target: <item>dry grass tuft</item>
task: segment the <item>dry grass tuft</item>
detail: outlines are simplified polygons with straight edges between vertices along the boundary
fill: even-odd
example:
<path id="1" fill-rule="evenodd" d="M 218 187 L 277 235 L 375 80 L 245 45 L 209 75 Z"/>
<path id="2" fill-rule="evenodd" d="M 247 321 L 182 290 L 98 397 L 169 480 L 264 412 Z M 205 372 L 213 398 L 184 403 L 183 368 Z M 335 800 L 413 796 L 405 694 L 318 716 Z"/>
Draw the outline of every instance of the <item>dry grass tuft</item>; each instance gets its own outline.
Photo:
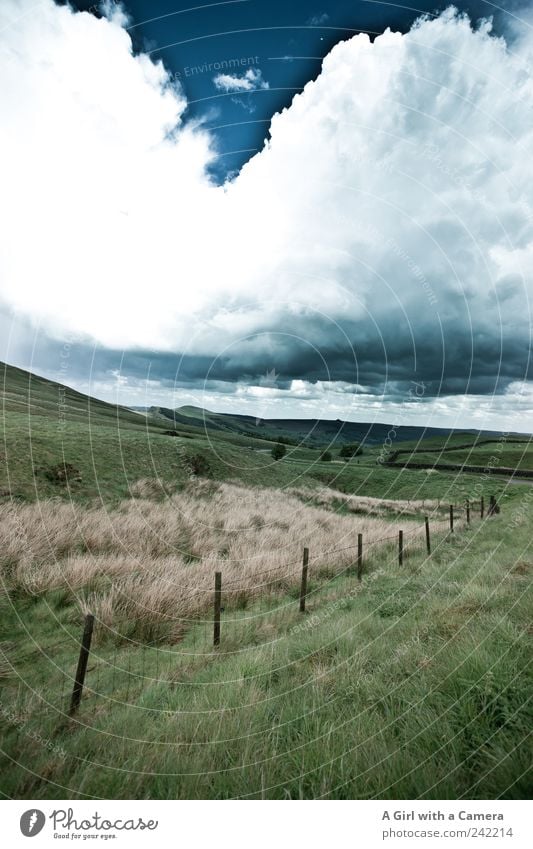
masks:
<path id="1" fill-rule="evenodd" d="M 155 479 L 141 479 L 132 484 L 129 488 L 131 498 L 146 499 L 158 499 L 170 496 L 174 490 L 170 485 L 159 478 Z"/>
<path id="2" fill-rule="evenodd" d="M 363 533 L 365 549 L 394 534 L 398 525 L 390 522 L 390 511 L 406 512 L 404 503 L 355 498 L 325 489 L 311 495 L 325 506 L 307 505 L 302 500 L 309 492 L 254 488 L 197 479 L 182 491 L 155 502 L 146 495 L 162 493 L 145 480 L 132 489 L 136 496 L 110 512 L 101 507 L 89 508 L 70 503 L 47 501 L 33 505 L 0 505 L 2 536 L 0 566 L 6 586 L 32 595 L 59 589 L 70 592 L 84 610 L 91 609 L 103 626 L 114 628 L 120 620 L 131 620 L 144 629 L 161 622 L 172 624 L 177 635 L 182 633 L 184 621 L 200 616 L 211 605 L 214 570 L 223 571 L 225 603 L 242 603 L 261 594 L 294 587 L 299 577 L 303 545 L 310 549 L 310 566 L 313 572 L 337 573 L 354 562 L 357 533 Z M 340 499 L 367 514 L 356 517 L 336 514 L 330 507 Z M 410 539 L 423 539 L 422 523 L 405 522 L 402 527 L 413 530 Z M 409 515 L 416 510 L 411 502 Z"/>
<path id="3" fill-rule="evenodd" d="M 341 506 L 349 512 L 357 514 L 365 514 L 385 517 L 394 514 L 410 516 L 419 516 L 421 511 L 432 512 L 436 511 L 440 506 L 438 500 L 404 500 L 382 499 L 364 496 L 348 495 L 327 487 L 321 487 L 312 491 L 300 488 L 292 488 L 287 492 L 307 502 L 311 501 L 315 504 L 328 508 L 337 508 Z"/>

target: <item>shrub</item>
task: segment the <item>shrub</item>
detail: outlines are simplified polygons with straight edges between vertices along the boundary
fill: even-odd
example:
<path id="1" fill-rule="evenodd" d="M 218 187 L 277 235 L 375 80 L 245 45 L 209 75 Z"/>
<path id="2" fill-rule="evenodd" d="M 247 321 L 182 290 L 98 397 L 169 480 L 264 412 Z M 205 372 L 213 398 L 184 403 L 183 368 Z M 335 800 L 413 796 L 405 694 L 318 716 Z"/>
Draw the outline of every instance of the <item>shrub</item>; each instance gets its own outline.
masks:
<path id="1" fill-rule="evenodd" d="M 326 450 L 325 452 L 324 450 L 320 456 L 320 460 L 322 461 L 326 461 L 328 462 L 332 460 L 332 456 L 331 452 Z"/>
<path id="2" fill-rule="evenodd" d="M 363 449 L 359 443 L 354 443 L 350 444 L 343 445 L 340 451 L 340 457 L 346 460 L 359 455 L 363 454 Z"/>
<path id="3" fill-rule="evenodd" d="M 60 463 L 44 470 L 45 477 L 51 482 L 58 485 L 66 486 L 70 483 L 79 483 L 82 479 L 81 471 L 71 464 L 69 463 Z"/>
<path id="4" fill-rule="evenodd" d="M 198 452 L 186 457 L 185 464 L 191 474 L 196 476 L 209 477 L 211 473 L 211 468 L 208 460 L 202 453 Z"/>
<path id="5" fill-rule="evenodd" d="M 277 461 L 281 459 L 285 456 L 286 452 L 286 448 L 284 444 L 279 440 L 278 443 L 273 447 L 271 452 L 273 459 Z"/>

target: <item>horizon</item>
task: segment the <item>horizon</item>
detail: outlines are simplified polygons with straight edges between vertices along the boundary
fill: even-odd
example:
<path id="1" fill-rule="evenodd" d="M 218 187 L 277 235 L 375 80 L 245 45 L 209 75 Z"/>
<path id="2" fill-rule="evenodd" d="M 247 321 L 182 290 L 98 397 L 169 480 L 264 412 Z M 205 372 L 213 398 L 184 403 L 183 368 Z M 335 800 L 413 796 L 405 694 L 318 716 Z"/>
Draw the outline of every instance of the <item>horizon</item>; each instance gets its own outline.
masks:
<path id="1" fill-rule="evenodd" d="M 182 409 L 192 409 L 205 413 L 217 415 L 229 415 L 252 418 L 258 423 L 262 421 L 326 421 L 377 426 L 387 426 L 396 430 L 403 427 L 426 429 L 441 429 L 445 431 L 484 431 L 488 432 L 527 435 L 532 436 L 532 431 L 516 429 L 504 430 L 496 428 L 474 427 L 465 426 L 449 427 L 429 423 L 423 420 L 402 421 L 373 419 L 349 419 L 310 416 L 258 415 L 261 410 L 259 405 L 255 408 L 245 412 L 241 409 L 214 409 L 199 405 L 189 404 L 179 404 L 175 406 L 164 403 L 138 404 L 129 404 L 112 397 L 102 397 L 88 391 L 84 392 L 79 386 L 68 383 L 62 383 L 50 375 L 41 373 L 36 370 L 24 369 L 13 364 L 5 363 L 8 367 L 18 368 L 36 377 L 51 381 L 67 388 L 81 393 L 92 399 L 130 410 L 134 412 L 147 412 L 153 408 L 165 408 L 178 412 Z"/>

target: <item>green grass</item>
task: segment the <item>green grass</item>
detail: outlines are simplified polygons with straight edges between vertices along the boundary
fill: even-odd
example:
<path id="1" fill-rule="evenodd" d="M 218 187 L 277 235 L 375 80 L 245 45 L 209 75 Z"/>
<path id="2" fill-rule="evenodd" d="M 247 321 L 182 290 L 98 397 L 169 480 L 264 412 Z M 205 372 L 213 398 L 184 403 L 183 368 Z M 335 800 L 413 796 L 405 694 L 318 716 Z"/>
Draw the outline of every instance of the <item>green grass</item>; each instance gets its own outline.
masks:
<path id="1" fill-rule="evenodd" d="M 6 660 L 2 667 L 3 687 L 0 719 L 3 726 L 2 790 L 5 796 L 19 798 L 373 798 L 526 798 L 530 787 L 528 735 L 531 729 L 529 661 L 531 646 L 530 607 L 527 594 L 533 569 L 530 547 L 531 498 L 499 515 L 440 541 L 430 559 L 412 552 L 400 570 L 393 548 L 382 550 L 369 559 L 360 591 L 353 574 L 320 584 L 313 575 L 307 615 L 299 615 L 294 594 L 266 597 L 245 609 L 223 611 L 221 649 L 212 651 L 210 623 L 195 625 L 180 642 L 147 647 L 100 633 L 89 667 L 88 690 L 76 719 L 61 716 L 71 687 L 81 623 L 67 593 L 56 592 L 44 597 L 3 597 L 1 619 Z"/>
<path id="2" fill-rule="evenodd" d="M 35 416 L 48 418 L 55 422 L 59 432 L 63 423 L 75 421 L 83 423 L 120 425 L 126 427 L 142 430 L 146 429 L 146 418 L 123 407 L 113 405 L 87 396 L 59 383 L 40 377 L 18 368 L 0 362 L 0 377 L 1 409 L 2 415 L 13 413 L 20 414 L 29 419 Z"/>
<path id="3" fill-rule="evenodd" d="M 496 494 L 503 513 L 436 542 L 431 559 L 410 551 L 401 570 L 393 545 L 373 551 L 360 587 L 352 574 L 335 578 L 311 572 L 307 615 L 298 614 L 297 587 L 278 587 L 255 602 L 224 610 L 221 649 L 212 651 L 212 623 L 194 622 L 179 640 L 172 626 L 145 633 L 140 643 L 132 622 L 117 622 L 117 634 L 97 632 L 82 706 L 75 720 L 65 717 L 82 625 L 74 595 L 63 588 L 37 597 L 23 593 L 8 568 L 0 606 L 0 701 L 2 794 L 16 798 L 421 798 L 526 798 L 530 784 L 529 766 L 531 613 L 527 595 L 533 569 L 529 533 L 533 515 L 529 484 L 508 485 L 505 479 L 483 475 L 401 469 L 376 464 L 379 446 L 346 463 L 319 461 L 319 449 L 289 446 L 285 459 L 274 463 L 267 441 L 229 431 L 204 431 L 202 424 L 179 422 L 177 438 L 164 434 L 169 422 L 95 401 L 12 368 L 4 373 L 0 475 L 0 500 L 56 498 L 113 505 L 129 495 L 130 485 L 141 479 L 161 479 L 171 491 L 189 482 L 195 458 L 202 457 L 209 478 L 277 488 L 330 486 L 342 492 L 382 498 L 431 499 L 458 504 Z M 466 437 L 456 433 L 449 438 L 435 437 L 416 447 L 454 447 L 441 458 L 490 458 L 496 445 L 457 450 Z M 501 450 L 501 466 L 529 462 L 529 447 L 506 443 Z M 48 473 L 65 462 L 77 469 L 81 478 L 65 486 Z"/>
<path id="4" fill-rule="evenodd" d="M 507 488 L 505 480 L 483 476 L 386 468 L 376 463 L 381 447 L 368 447 L 362 457 L 341 463 L 334 451 L 335 462 L 320 462 L 321 449 L 304 446 L 288 446 L 287 455 L 277 463 L 271 459 L 269 441 L 229 431 L 205 431 L 202 421 L 190 415 L 190 424 L 178 423 L 176 430 L 180 434 L 177 438 L 164 433 L 173 423 L 156 416 L 145 416 L 96 400 L 13 367 L 3 366 L 0 457 L 0 500 L 58 497 L 90 502 L 96 499 L 112 504 L 129 495 L 130 486 L 141 478 L 158 479 L 171 488 L 181 487 L 191 475 L 191 459 L 200 454 L 207 464 L 207 475 L 217 480 L 233 480 L 252 485 L 282 487 L 327 485 L 345 492 L 383 498 L 438 499 L 459 503 L 470 495 L 476 498 L 492 494 L 511 499 L 519 495 L 515 487 Z M 505 442 L 500 465 L 529 462 L 530 452 L 522 459 L 522 447 Z M 50 471 L 69 463 L 81 477 L 67 485 L 50 479 Z M 433 437 L 419 444 L 433 447 L 473 441 L 478 437 L 458 433 L 445 439 Z M 495 448 L 486 446 L 489 456 Z M 428 455 L 432 463 L 438 455 Z M 410 443 L 397 443 L 396 448 Z"/>
<path id="5" fill-rule="evenodd" d="M 481 467 L 492 466 L 497 472 L 498 468 L 529 470 L 533 471 L 533 443 L 529 436 L 510 435 L 499 438 L 482 433 L 476 434 L 452 433 L 446 438 L 431 437 L 418 442 L 397 443 L 391 450 L 388 460 L 401 464 L 414 462 L 434 465 L 445 464 L 455 464 Z M 370 457 L 376 453 L 376 449 L 371 449 L 367 452 Z"/>
<path id="6" fill-rule="evenodd" d="M 505 444 L 517 443 L 525 443 L 530 439 L 528 434 L 510 433 L 504 437 L 503 433 L 486 431 L 473 432 L 457 431 L 449 431 L 447 435 L 431 435 L 421 439 L 415 439 L 398 442 L 394 445 L 394 450 L 399 450 L 403 453 L 430 450 L 434 452 L 448 451 L 458 449 L 467 450 L 479 446 L 492 445 L 494 449 L 500 441 Z"/>
<path id="7" fill-rule="evenodd" d="M 533 444 L 525 443 L 520 446 L 515 444 L 505 445 L 498 449 L 497 444 L 481 446 L 466 450 L 451 450 L 437 454 L 418 451 L 410 455 L 402 453 L 399 458 L 399 462 L 415 462 L 436 464 L 443 463 L 463 464 L 467 466 L 486 466 L 492 463 L 495 469 L 506 468 L 529 470 L 533 473 Z"/>
<path id="8" fill-rule="evenodd" d="M 370 456 L 344 463 L 320 462 L 318 450 L 290 448 L 282 461 L 274 462 L 268 452 L 254 450 L 245 437 L 232 436 L 224 439 L 217 435 L 174 438 L 144 427 L 70 421 L 58 428 L 56 421 L 51 417 L 9 412 L 3 416 L 0 474 L 0 497 L 30 500 L 53 497 L 66 497 L 82 501 L 100 500 L 111 504 L 129 495 L 129 487 L 141 478 L 158 479 L 173 487 L 179 487 L 191 476 L 190 458 L 200 453 L 208 465 L 208 476 L 218 480 L 234 480 L 251 485 L 283 487 L 328 485 L 343 492 L 384 498 L 441 499 L 458 503 L 470 495 L 477 498 L 482 494 L 515 497 L 517 487 L 507 488 L 505 480 L 472 475 L 397 469 L 377 465 Z M 81 481 L 65 486 L 49 480 L 47 471 L 63 463 L 69 463 L 81 472 Z"/>

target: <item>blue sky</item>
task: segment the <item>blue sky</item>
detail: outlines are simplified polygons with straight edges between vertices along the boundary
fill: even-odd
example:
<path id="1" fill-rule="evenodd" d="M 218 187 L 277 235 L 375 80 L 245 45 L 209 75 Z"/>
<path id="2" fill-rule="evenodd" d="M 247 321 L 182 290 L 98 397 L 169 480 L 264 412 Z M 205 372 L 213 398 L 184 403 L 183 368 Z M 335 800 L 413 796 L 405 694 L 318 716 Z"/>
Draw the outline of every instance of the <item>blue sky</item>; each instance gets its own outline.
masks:
<path id="1" fill-rule="evenodd" d="M 457 7 L 361 2 L 227 2 L 191 9 L 192 3 L 130 1 L 123 8 L 107 2 L 104 14 L 88 2 L 68 6 L 49 0 L 4 0 L 0 6 L 0 72 L 6 82 L 0 93 L 3 205 L 0 211 L 0 358 L 104 398 L 136 406 L 195 404 L 218 410 L 277 417 L 340 418 L 533 431 L 533 394 L 530 359 L 533 262 L 533 142 L 531 137 L 533 44 L 530 4 L 459 3 Z"/>
<path id="2" fill-rule="evenodd" d="M 323 58 L 337 42 L 360 32 L 378 35 L 388 27 L 405 33 L 421 13 L 437 14 L 448 6 L 448 2 L 425 2 L 421 0 L 399 4 L 374 0 L 240 0 L 212 3 L 188 0 L 128 0 L 123 5 L 132 19 L 128 29 L 137 48 L 156 58 L 160 58 L 182 84 L 188 100 L 190 119 L 202 117 L 215 133 L 218 141 L 219 156 L 212 171 L 220 179 L 235 170 L 263 146 L 272 116 L 290 103 L 295 93 L 318 75 Z M 259 70 L 269 89 L 258 88 L 247 94 L 235 95 L 217 91 L 213 83 L 216 63 L 232 60 L 254 60 L 241 66 L 241 76 L 249 67 Z M 504 31 L 509 21 L 507 13 L 517 6 L 516 2 L 494 4 L 485 0 L 460 1 L 453 4 L 467 12 L 473 20 L 490 15 L 494 17 L 496 30 Z M 73 3 L 79 9 L 94 9 L 94 0 Z"/>

